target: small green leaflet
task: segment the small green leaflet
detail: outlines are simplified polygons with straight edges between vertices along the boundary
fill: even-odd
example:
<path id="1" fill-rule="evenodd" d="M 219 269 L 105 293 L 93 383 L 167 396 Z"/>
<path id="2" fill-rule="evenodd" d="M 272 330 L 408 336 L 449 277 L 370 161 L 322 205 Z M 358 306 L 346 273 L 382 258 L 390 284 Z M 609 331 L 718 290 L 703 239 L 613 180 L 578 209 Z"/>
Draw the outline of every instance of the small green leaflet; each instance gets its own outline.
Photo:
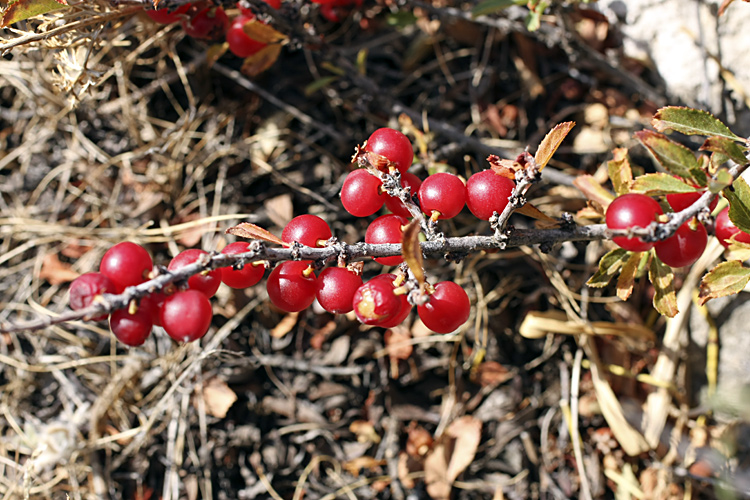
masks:
<path id="1" fill-rule="evenodd" d="M 587 281 L 587 285 L 596 288 L 601 288 L 607 286 L 613 277 L 619 272 L 621 268 L 630 258 L 630 253 L 622 248 L 618 248 L 609 252 L 602 257 L 599 262 L 599 270 Z"/>
<path id="2" fill-rule="evenodd" d="M 721 154 L 739 164 L 744 164 L 747 160 L 745 156 L 747 149 L 733 141 L 723 137 L 714 136 L 706 139 L 705 143 L 698 149 Z"/>
<path id="3" fill-rule="evenodd" d="M 661 262 L 658 258 L 654 257 L 651 261 L 649 272 L 649 279 L 653 285 L 655 290 L 653 301 L 654 308 L 661 314 L 670 318 L 675 316 L 678 312 L 676 296 L 674 285 L 674 274 L 671 268 Z"/>
<path id="4" fill-rule="evenodd" d="M 743 139 L 734 134 L 728 127 L 710 113 L 706 111 L 693 109 L 685 107 L 670 106 L 659 109 L 652 120 L 652 125 L 659 131 L 675 130 L 687 135 L 694 135 L 717 136 L 724 137 L 731 140 L 742 141 Z"/>
<path id="5" fill-rule="evenodd" d="M 732 184 L 734 180 L 732 176 L 725 168 L 716 172 L 715 179 L 710 179 L 709 181 L 708 188 L 712 193 L 717 194 Z"/>
<path id="6" fill-rule="evenodd" d="M 729 218 L 735 226 L 745 232 L 750 233 L 750 188 L 744 178 L 740 177 L 734 181 L 732 185 L 724 190 L 724 196 L 729 200 Z"/>
<path id="7" fill-rule="evenodd" d="M 699 297 L 699 302 L 702 306 L 709 300 L 720 297 L 736 294 L 743 290 L 750 280 L 750 269 L 743 267 L 740 261 L 733 260 L 720 263 L 703 277 L 701 281 Z"/>
<path id="8" fill-rule="evenodd" d="M 513 5 L 523 5 L 528 2 L 525 0 L 486 0 L 477 4 L 472 10 L 472 17 L 476 18 L 478 16 L 491 14 L 499 12 Z"/>
<path id="9" fill-rule="evenodd" d="M 4 28 L 14 23 L 45 14 L 62 8 L 68 5 L 67 0 L 10 0 L 0 20 L 0 28 Z"/>
<path id="10" fill-rule="evenodd" d="M 662 134 L 647 130 L 642 130 L 634 134 L 637 139 L 647 148 L 657 162 L 662 166 L 670 173 L 686 179 L 690 179 L 700 186 L 705 186 L 707 181 L 706 174 L 700 169 L 700 164 L 691 150 L 673 141 Z"/>
<path id="11" fill-rule="evenodd" d="M 631 187 L 631 192 L 645 194 L 651 196 L 658 196 L 671 193 L 680 193 L 695 192 L 696 188 L 685 183 L 669 174 L 663 173 L 656 173 L 652 174 L 645 174 L 640 176 L 635 179 Z"/>

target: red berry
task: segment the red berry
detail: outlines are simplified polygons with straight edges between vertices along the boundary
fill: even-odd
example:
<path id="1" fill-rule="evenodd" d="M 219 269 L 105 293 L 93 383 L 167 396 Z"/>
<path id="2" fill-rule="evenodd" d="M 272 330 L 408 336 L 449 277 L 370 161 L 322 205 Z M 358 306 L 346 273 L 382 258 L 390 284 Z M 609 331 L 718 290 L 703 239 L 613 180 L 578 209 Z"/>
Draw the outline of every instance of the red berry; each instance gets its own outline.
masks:
<path id="1" fill-rule="evenodd" d="M 373 132 L 366 142 L 364 149 L 365 151 L 375 153 L 384 157 L 394 164 L 399 171 L 403 173 L 410 167 L 413 161 L 414 154 L 411 142 L 405 135 L 398 131 L 390 128 L 380 128 Z"/>
<path id="2" fill-rule="evenodd" d="M 382 190 L 382 182 L 377 176 L 370 174 L 366 169 L 357 169 L 348 174 L 343 184 L 340 196 L 342 203 L 346 211 L 357 217 L 365 217 L 371 215 L 380 210 L 387 196 Z"/>
<path id="3" fill-rule="evenodd" d="M 138 346 L 143 344 L 150 334 L 153 326 L 151 311 L 139 308 L 135 314 L 131 314 L 125 309 L 117 310 L 113 312 L 109 319 L 110 329 L 119 341 L 129 346 Z"/>
<path id="4" fill-rule="evenodd" d="M 150 312 L 152 323 L 157 326 L 161 326 L 161 312 L 165 300 L 168 296 L 160 292 L 154 292 L 141 298 L 139 309 L 144 309 Z"/>
<path id="5" fill-rule="evenodd" d="M 191 10 L 188 18 L 182 20 L 182 27 L 186 34 L 194 38 L 203 39 L 215 40 L 224 36 L 229 26 L 229 20 L 224 10 L 220 7 L 213 7 L 202 4 Z"/>
<path id="6" fill-rule="evenodd" d="M 371 223 L 366 232 L 365 238 L 365 242 L 369 244 L 378 244 L 401 243 L 403 232 L 402 228 L 408 224 L 407 218 L 392 214 L 388 215 L 380 216 Z M 374 258 L 374 260 L 382 265 L 393 266 L 400 264 L 404 260 L 400 254 L 396 256 Z"/>
<path id="7" fill-rule="evenodd" d="M 655 244 L 655 251 L 658 258 L 665 264 L 671 267 L 676 268 L 684 267 L 693 264 L 702 254 L 705 249 L 707 242 L 707 232 L 705 228 L 702 224 L 695 222 L 697 228 L 693 229 L 690 226 L 691 222 L 686 222 L 679 227 L 674 235 L 666 239 Z"/>
<path id="8" fill-rule="evenodd" d="M 374 325 L 384 328 L 392 328 L 402 323 L 407 317 L 411 311 L 412 305 L 408 302 L 406 294 L 397 294 L 401 305 L 401 310 L 389 319 L 374 323 Z M 395 291 L 396 287 L 394 282 L 396 279 L 396 275 L 391 273 L 379 275 L 371 279 L 370 282 L 377 280 L 385 280 L 389 282 Z"/>
<path id="9" fill-rule="evenodd" d="M 181 20 L 184 14 L 190 9 L 191 5 L 189 4 L 184 4 L 171 11 L 166 8 L 154 10 L 145 10 L 146 13 L 150 19 L 160 24 L 170 24 Z"/>
<path id="10" fill-rule="evenodd" d="M 436 284 L 428 302 L 417 307 L 418 314 L 425 326 L 436 333 L 450 333 L 462 325 L 468 320 L 470 313 L 470 301 L 464 289 L 452 281 L 445 281 Z"/>
<path id="11" fill-rule="evenodd" d="M 270 274 L 266 282 L 269 298 L 276 307 L 287 312 L 298 312 L 310 306 L 315 299 L 316 287 L 316 278 L 310 266 L 310 261 L 285 261 L 276 266 Z"/>
<path id="12" fill-rule="evenodd" d="M 394 214 L 404 217 L 409 218 L 413 217 L 400 198 L 386 195 L 385 202 L 386 208 Z M 418 191 L 422 183 L 422 181 L 415 175 L 409 172 L 405 172 L 401 174 L 401 186 L 410 188 L 410 194 L 415 195 Z"/>
<path id="13" fill-rule="evenodd" d="M 229 28 L 226 34 L 226 40 L 230 51 L 235 55 L 242 58 L 248 57 L 258 52 L 266 46 L 266 44 L 250 37 L 243 29 L 244 25 L 256 17 L 252 14 L 247 15 L 240 15 L 233 19 Z"/>
<path id="14" fill-rule="evenodd" d="M 221 281 L 231 288 L 242 289 L 255 285 L 262 279 L 265 271 L 265 265 L 261 262 L 247 262 L 242 267 L 236 269 L 231 266 L 221 268 Z M 250 245 L 246 242 L 237 242 L 227 245 L 220 253 L 232 255 L 247 252 Z"/>
<path id="15" fill-rule="evenodd" d="M 323 270 L 320 274 L 317 279 L 316 297 L 321 306 L 327 311 L 336 314 L 345 314 L 352 310 L 353 298 L 355 292 L 363 283 L 362 279 L 360 275 L 343 267 L 330 267 Z"/>
<path id="16" fill-rule="evenodd" d="M 735 226 L 728 215 L 729 207 L 725 207 L 716 217 L 715 228 L 715 235 L 724 247 L 729 247 L 729 239 L 736 233 L 735 240 L 739 242 L 750 244 L 750 234 L 744 232 Z"/>
<path id="17" fill-rule="evenodd" d="M 696 192 L 680 193 L 672 193 L 666 195 L 666 200 L 674 212 L 679 212 L 689 207 L 699 199 L 703 195 L 704 191 L 694 191 Z M 710 203 L 709 208 L 712 212 L 715 209 L 718 202 L 718 196 L 715 196 Z"/>
<path id="18" fill-rule="evenodd" d="M 322 218 L 309 214 L 294 217 L 282 231 L 281 240 L 287 243 L 297 242 L 303 245 L 311 247 L 317 247 L 324 246 L 326 241 L 333 236 L 330 227 Z"/>
<path id="19" fill-rule="evenodd" d="M 196 290 L 179 291 L 165 299 L 161 314 L 162 326 L 170 337 L 179 342 L 190 342 L 203 337 L 209 329 L 213 315 L 210 300 L 206 295 Z"/>
<path id="20" fill-rule="evenodd" d="M 448 173 L 439 173 L 428 176 L 422 183 L 418 192 L 421 207 L 423 212 L 431 216 L 435 212 L 439 212 L 438 219 L 449 219 L 457 215 L 464 206 L 466 198 L 466 189 L 460 178 L 455 175 Z"/>
<path id="21" fill-rule="evenodd" d="M 101 273 L 92 272 L 84 274 L 75 279 L 70 285 L 69 290 L 69 303 L 72 310 L 79 310 L 85 308 L 92 304 L 94 297 L 106 293 L 118 293 L 116 285 L 108 277 Z M 106 319 L 106 314 L 92 319 L 96 321 Z"/>
<path id="22" fill-rule="evenodd" d="M 476 173 L 470 176 L 466 184 L 466 204 L 470 211 L 478 218 L 484 220 L 489 220 L 494 212 L 502 213 L 508 203 L 515 184 L 512 180 L 497 174 L 492 169 L 488 169 L 481 172 Z"/>
<path id="23" fill-rule="evenodd" d="M 151 258 L 147 251 L 141 246 L 131 242 L 121 242 L 110 248 L 103 256 L 100 263 L 100 272 L 108 277 L 115 285 L 118 293 L 122 292 L 126 287 L 137 285 L 145 281 L 154 266 Z"/>
<path id="24" fill-rule="evenodd" d="M 218 269 L 214 269 L 205 274 L 201 273 L 191 276 L 188 280 L 188 288 L 197 290 L 205 294 L 209 298 L 215 294 L 221 283 L 221 271 Z M 168 266 L 168 271 L 176 271 L 199 260 L 203 256 L 208 253 L 199 249 L 188 249 L 181 252 L 171 260 Z"/>
<path id="25" fill-rule="evenodd" d="M 393 285 L 391 281 L 386 279 L 373 279 L 359 287 L 354 294 L 352 307 L 355 313 L 360 322 L 370 325 L 378 325 L 389 321 L 401 313 L 402 309 L 401 296 L 395 294 Z"/>
<path id="26" fill-rule="evenodd" d="M 608 206 L 606 214 L 606 224 L 609 229 L 628 229 L 632 227 L 639 227 L 644 228 L 656 220 L 657 216 L 663 213 L 661 207 L 654 199 L 642 194 L 634 193 L 628 193 L 618 197 Z M 654 243 L 644 241 L 637 237 L 630 238 L 623 236 L 613 237 L 614 242 L 622 248 L 631 251 L 646 251 L 654 247 Z"/>

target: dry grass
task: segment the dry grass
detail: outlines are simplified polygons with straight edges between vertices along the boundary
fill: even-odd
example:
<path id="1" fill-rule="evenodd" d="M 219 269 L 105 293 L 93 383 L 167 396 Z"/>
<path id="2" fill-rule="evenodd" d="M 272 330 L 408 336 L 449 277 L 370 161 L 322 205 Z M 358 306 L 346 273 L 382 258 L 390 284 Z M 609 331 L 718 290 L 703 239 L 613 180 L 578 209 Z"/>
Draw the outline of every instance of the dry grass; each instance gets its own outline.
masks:
<path id="1" fill-rule="evenodd" d="M 658 380 L 647 378 L 660 352 L 636 339 L 552 337 L 524 340 L 517 332 L 527 311 L 562 310 L 569 328 L 585 331 L 589 320 L 644 324 L 661 336 L 663 322 L 651 314 L 644 285 L 626 305 L 582 287 L 603 249 L 596 243 L 564 246 L 547 255 L 533 249 L 467 256 L 462 262 L 426 261 L 430 279 L 455 279 L 467 289 L 475 306 L 470 321 L 456 335 L 433 336 L 414 318 L 392 333 L 407 357 L 388 350 L 384 331 L 312 310 L 288 316 L 270 308 L 262 285 L 237 293 L 223 287 L 214 301 L 215 322 L 203 341 L 178 346 L 159 330 L 141 348 L 127 349 L 113 339 L 105 323 L 72 323 L 0 336 L 0 493 L 5 498 L 425 498 L 438 447 L 450 459 L 451 432 L 464 415 L 481 424 L 481 439 L 465 471 L 453 485 L 453 498 L 611 497 L 614 491 L 655 498 L 713 494 L 715 483 L 736 483 L 738 475 L 720 472 L 747 452 L 736 436 L 737 451 L 720 453 L 708 445 L 724 430 L 704 411 L 690 412 L 698 390 L 687 387 L 687 366 Z M 352 152 L 374 129 L 408 116 L 425 134 L 418 174 L 451 165 L 461 175 L 484 168 L 487 152 L 514 154 L 537 142 L 552 123 L 575 118 L 590 141 L 561 149 L 551 183 L 536 191 L 534 203 L 550 214 L 576 210 L 583 203 L 575 190 L 558 183 L 581 171 L 594 172 L 612 145 L 632 146 L 629 132 L 645 123 L 654 106 L 664 100 L 646 78 L 625 78 L 618 64 L 605 66 L 585 43 L 572 41 L 555 24 L 531 35 L 516 18 L 470 20 L 450 7 L 413 3 L 419 20 L 405 27 L 389 26 L 386 5 L 375 4 L 337 26 L 303 8 L 291 26 L 293 42 L 269 71 L 253 80 L 239 73 L 240 61 L 227 55 L 210 67 L 204 44 L 185 38 L 179 27 L 152 25 L 130 5 L 114 7 L 103 1 L 21 25 L 0 35 L 2 46 L 11 49 L 0 65 L 0 323 L 16 323 L 65 310 L 67 283 L 79 273 L 95 270 L 104 251 L 119 240 L 143 243 L 161 266 L 186 246 L 216 251 L 228 242 L 223 229 L 247 220 L 277 233 L 292 216 L 310 212 L 325 217 L 341 241 L 360 241 L 367 225 L 344 212 L 336 198 Z M 640 437 L 641 405 L 655 386 L 666 398 L 661 402 L 670 434 L 649 453 L 624 453 Z M 441 226 L 448 235 L 490 231 L 468 216 Z M 426 435 L 439 438 L 426 455 L 409 448 Z M 685 471 L 698 455 L 717 475 Z M 303 21 L 327 40 L 313 47 Z M 723 435 L 741 436 L 745 425 L 739 422 Z M 336 77 L 316 91 L 308 86 L 325 77 Z M 607 116 L 618 116 L 618 128 L 610 127 Z M 612 437 L 637 439 L 620 446 Z M 604 125 L 591 118 L 604 109 Z M 381 268 L 368 262 L 368 277 Z M 585 78 L 570 78 L 572 68 Z"/>

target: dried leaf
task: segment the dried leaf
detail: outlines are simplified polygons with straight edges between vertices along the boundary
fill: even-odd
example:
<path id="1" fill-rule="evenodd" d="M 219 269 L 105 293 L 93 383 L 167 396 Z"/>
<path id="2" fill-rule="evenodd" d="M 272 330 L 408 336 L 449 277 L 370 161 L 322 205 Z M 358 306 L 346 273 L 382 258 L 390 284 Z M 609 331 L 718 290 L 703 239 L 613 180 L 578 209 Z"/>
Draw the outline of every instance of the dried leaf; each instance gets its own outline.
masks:
<path id="1" fill-rule="evenodd" d="M 617 283 L 617 295 L 621 300 L 626 301 L 630 296 L 633 290 L 635 281 L 643 254 L 640 252 L 631 252 L 627 260 L 622 267 Z"/>
<path id="2" fill-rule="evenodd" d="M 287 39 L 286 35 L 277 31 L 272 27 L 256 18 L 254 18 L 243 25 L 243 31 L 252 39 L 265 44 L 275 44 L 283 41 Z"/>
<path id="3" fill-rule="evenodd" d="M 420 222 L 414 218 L 403 231 L 402 240 L 402 254 L 404 259 L 415 278 L 419 283 L 421 287 L 425 281 L 423 265 L 423 255 L 418 237 L 421 230 Z"/>
<path id="4" fill-rule="evenodd" d="M 480 364 L 477 368 L 475 377 L 477 382 L 483 387 L 499 385 L 509 379 L 513 375 L 504 366 L 497 362 L 493 361 L 487 361 Z"/>
<path id="5" fill-rule="evenodd" d="M 712 299 L 736 294 L 743 290 L 750 280 L 750 269 L 743 266 L 741 261 L 727 261 L 719 264 L 705 275 L 703 276 L 700 286 L 699 301 L 701 305 Z"/>
<path id="6" fill-rule="evenodd" d="M 415 458 L 422 458 L 429 452 L 434 442 L 433 438 L 430 432 L 412 420 L 407 429 L 407 440 L 405 450 L 408 455 Z"/>
<path id="7" fill-rule="evenodd" d="M 617 248 L 609 252 L 602 257 L 599 262 L 599 270 L 587 281 L 586 285 L 596 288 L 601 288 L 607 286 L 611 280 L 620 270 L 625 263 L 630 259 L 629 252 L 621 248 Z"/>
<path id="8" fill-rule="evenodd" d="M 491 166 L 491 169 L 497 174 L 512 180 L 515 180 L 515 172 L 521 169 L 522 167 L 516 160 L 502 159 L 495 155 L 490 155 L 487 159 Z"/>
<path id="9" fill-rule="evenodd" d="M 482 422 L 478 419 L 472 416 L 466 415 L 455 420 L 449 425 L 444 434 L 455 439 L 455 443 L 446 474 L 447 481 L 452 484 L 458 477 L 472 462 L 476 454 L 481 438 Z"/>
<path id="10" fill-rule="evenodd" d="M 706 139 L 706 140 L 700 148 L 700 150 L 709 151 L 722 154 L 739 164 L 742 164 L 746 162 L 745 153 L 747 152 L 747 148 L 742 146 L 731 140 L 723 137 L 714 136 Z"/>
<path id="11" fill-rule="evenodd" d="M 238 398 L 235 392 L 221 379 L 214 377 L 207 381 L 203 388 L 202 393 L 206 408 L 206 413 L 217 418 L 225 418 L 228 411 Z"/>
<path id="12" fill-rule="evenodd" d="M 276 225 L 280 227 L 284 227 L 291 221 L 294 216 L 294 210 L 292 200 L 292 196 L 289 192 L 281 195 L 265 200 L 263 205 L 270 220 Z"/>
<path id="13" fill-rule="evenodd" d="M 279 322 L 274 328 L 270 330 L 269 334 L 274 338 L 281 338 L 288 334 L 292 329 L 296 325 L 299 314 L 298 312 L 291 312 L 283 317 Z"/>
<path id="14" fill-rule="evenodd" d="M 564 122 L 557 125 L 544 137 L 538 148 L 534 158 L 540 170 L 542 170 L 547 164 L 564 139 L 575 124 L 575 122 Z"/>
<path id="15" fill-rule="evenodd" d="M 671 193 L 680 193 L 695 192 L 696 188 L 685 183 L 672 175 L 664 173 L 652 173 L 639 176 L 633 182 L 631 188 L 631 192 L 645 194 L 651 196 L 659 196 Z"/>
<path id="16" fill-rule="evenodd" d="M 43 260 L 38 278 L 47 280 L 52 285 L 58 285 L 72 281 L 77 278 L 80 274 L 71 268 L 71 265 L 61 262 L 56 254 L 51 253 L 46 255 Z"/>
<path id="17" fill-rule="evenodd" d="M 649 278 L 655 289 L 655 293 L 653 299 L 654 308 L 661 314 L 670 318 L 674 317 L 678 312 L 676 295 L 674 287 L 674 274 L 671 268 L 663 263 L 657 258 L 652 258 L 649 273 Z"/>
<path id="18" fill-rule="evenodd" d="M 357 437 L 357 441 L 361 443 L 380 443 L 381 438 L 375 429 L 373 424 L 371 422 L 364 420 L 356 420 L 351 423 L 349 427 L 350 432 L 354 433 Z"/>
<path id="19" fill-rule="evenodd" d="M 740 177 L 733 182 L 731 186 L 724 190 L 724 195 L 729 202 L 729 210 L 728 215 L 733 224 L 741 230 L 750 234 L 750 187 L 744 178 Z"/>
<path id="20" fill-rule="evenodd" d="M 229 47 L 228 43 L 220 43 L 212 44 L 206 51 L 206 61 L 208 67 L 212 67 L 227 51 Z"/>
<path id="21" fill-rule="evenodd" d="M 609 177 L 612 183 L 615 194 L 620 195 L 629 192 L 631 183 L 633 182 L 633 175 L 629 159 L 626 148 L 616 148 L 613 152 L 614 158 L 607 163 Z"/>
<path id="22" fill-rule="evenodd" d="M 69 5 L 66 0 L 10 0 L 0 20 L 0 28 L 4 28 L 14 23 L 45 14 L 62 8 Z"/>
<path id="23" fill-rule="evenodd" d="M 360 470 L 367 469 L 371 471 L 375 471 L 379 468 L 387 464 L 387 460 L 376 460 L 375 458 L 367 456 L 361 456 L 345 462 L 341 466 L 354 477 L 359 477 Z"/>
<path id="24" fill-rule="evenodd" d="M 695 135 L 718 136 L 727 138 L 733 140 L 741 141 L 742 139 L 735 134 L 725 125 L 710 113 L 706 111 L 693 109 L 685 107 L 670 106 L 659 109 L 652 119 L 652 124 L 658 131 L 675 130 L 687 135 Z"/>
<path id="25" fill-rule="evenodd" d="M 397 329 L 388 329 L 384 335 L 384 341 L 386 348 L 386 350 L 392 359 L 403 360 L 409 359 L 413 352 L 413 345 L 409 342 L 412 338 L 409 331 L 405 328 Z"/>
<path id="26" fill-rule="evenodd" d="M 447 481 L 448 462 L 446 445 L 441 442 L 434 446 L 432 450 L 425 458 L 424 468 L 426 489 L 428 494 L 432 500 L 449 500 L 452 484 Z"/>
<path id="27" fill-rule="evenodd" d="M 288 247 L 290 244 L 286 243 L 265 229 L 251 223 L 244 222 L 229 228 L 225 232 L 225 233 L 249 239 L 256 239 Z"/>
<path id="28" fill-rule="evenodd" d="M 598 204 L 604 208 L 605 210 L 615 197 L 612 193 L 602 187 L 600 183 L 591 175 L 582 175 L 577 177 L 573 180 L 573 184 L 585 195 L 587 199 Z"/>
<path id="29" fill-rule="evenodd" d="M 279 57 L 281 50 L 281 44 L 270 44 L 254 54 L 246 58 L 245 59 L 241 68 L 242 73 L 250 77 L 255 77 L 262 73 L 273 65 Z"/>
<path id="30" fill-rule="evenodd" d="M 515 210 L 515 212 L 535 219 L 543 222 L 547 224 L 546 228 L 555 227 L 559 225 L 559 221 L 545 214 L 533 205 L 530 203 L 526 203 L 526 204 Z"/>
<path id="31" fill-rule="evenodd" d="M 642 130 L 633 134 L 649 151 L 657 162 L 661 165 L 670 173 L 678 176 L 682 178 L 693 180 L 698 186 L 705 186 L 707 182 L 707 178 L 693 152 L 686 147 L 666 137 L 665 135 L 648 130 Z"/>

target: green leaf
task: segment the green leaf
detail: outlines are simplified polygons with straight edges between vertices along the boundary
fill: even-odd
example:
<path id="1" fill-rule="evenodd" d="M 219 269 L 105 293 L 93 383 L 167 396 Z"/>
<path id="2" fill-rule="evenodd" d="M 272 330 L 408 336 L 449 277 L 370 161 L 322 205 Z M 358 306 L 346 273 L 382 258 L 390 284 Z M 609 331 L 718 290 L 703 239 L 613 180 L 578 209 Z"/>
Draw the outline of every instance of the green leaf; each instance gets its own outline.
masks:
<path id="1" fill-rule="evenodd" d="M 621 268 L 630 257 L 630 253 L 624 249 L 618 248 L 607 253 L 600 259 L 598 271 L 587 281 L 587 285 L 596 288 L 601 288 L 607 286 L 613 277 L 618 273 Z"/>
<path id="2" fill-rule="evenodd" d="M 477 4 L 472 10 L 472 17 L 476 18 L 482 15 L 486 15 L 496 13 L 514 5 L 522 5 L 526 4 L 526 0 L 486 0 Z"/>
<path id="3" fill-rule="evenodd" d="M 706 174 L 701 170 L 700 164 L 691 150 L 659 133 L 648 130 L 642 130 L 634 134 L 637 139 L 647 148 L 657 162 L 661 165 L 669 172 L 683 178 L 693 180 L 697 185 L 704 186 L 706 183 Z"/>
<path id="4" fill-rule="evenodd" d="M 398 27 L 406 27 L 412 25 L 416 22 L 417 18 L 411 11 L 401 10 L 397 12 L 389 15 L 386 21 L 389 26 Z"/>
<path id="5" fill-rule="evenodd" d="M 734 180 L 730 173 L 726 170 L 720 170 L 716 172 L 715 179 L 709 179 L 708 189 L 713 193 L 717 194 L 732 184 Z"/>
<path id="6" fill-rule="evenodd" d="M 318 79 L 314 81 L 309 84 L 304 88 L 304 92 L 306 96 L 310 96 L 319 90 L 326 87 L 341 77 L 337 76 L 326 76 Z"/>
<path id="7" fill-rule="evenodd" d="M 689 185 L 669 174 L 663 173 L 654 173 L 640 176 L 635 179 L 631 187 L 631 192 L 645 194 L 651 196 L 658 196 L 671 193 L 680 193 L 695 192 L 696 188 Z"/>
<path id="8" fill-rule="evenodd" d="M 68 5 L 66 0 L 11 0 L 8 4 L 0 20 L 0 28 L 4 28 L 14 23 L 45 14 L 62 8 Z"/>
<path id="9" fill-rule="evenodd" d="M 674 317 L 678 312 L 676 296 L 674 285 L 674 274 L 671 268 L 663 263 L 657 258 L 652 258 L 649 273 L 649 279 L 654 287 L 655 293 L 653 299 L 653 307 L 661 314 L 668 317 Z"/>
<path id="10" fill-rule="evenodd" d="M 713 136 L 708 138 L 700 148 L 700 150 L 710 151 L 715 153 L 719 153 L 729 158 L 735 162 L 741 164 L 743 164 L 748 161 L 745 155 L 748 149 L 725 137 Z"/>
<path id="11" fill-rule="evenodd" d="M 729 202 L 729 218 L 736 227 L 745 232 L 750 233 L 750 188 L 744 178 L 740 177 L 734 181 L 732 185 L 724 190 L 724 195 Z"/>
<path id="12" fill-rule="evenodd" d="M 652 124 L 654 128 L 662 132 L 668 130 L 675 130 L 687 135 L 695 135 L 718 136 L 737 141 L 742 141 L 744 140 L 733 133 L 728 127 L 710 113 L 706 111 L 683 107 L 669 106 L 659 109 L 652 119 Z"/>
<path id="13" fill-rule="evenodd" d="M 564 122 L 557 125 L 546 134 L 539 146 L 535 155 L 535 160 L 541 171 L 547 164 L 564 139 L 575 124 L 575 122 Z"/>
<path id="14" fill-rule="evenodd" d="M 607 163 L 608 174 L 614 189 L 617 195 L 621 195 L 629 192 L 633 180 L 633 176 L 629 158 L 627 152 L 627 148 L 616 148 L 613 152 L 614 158 Z"/>
<path id="15" fill-rule="evenodd" d="M 622 267 L 617 283 L 617 295 L 621 300 L 626 301 L 632 293 L 634 287 L 634 283 L 638 273 L 643 252 L 631 252 L 627 260 Z"/>
<path id="16" fill-rule="evenodd" d="M 700 287 L 699 302 L 702 306 L 709 300 L 720 297 L 736 294 L 743 290 L 750 280 L 750 269 L 743 267 L 742 262 L 733 260 L 720 263 L 713 269 L 703 276 Z"/>

